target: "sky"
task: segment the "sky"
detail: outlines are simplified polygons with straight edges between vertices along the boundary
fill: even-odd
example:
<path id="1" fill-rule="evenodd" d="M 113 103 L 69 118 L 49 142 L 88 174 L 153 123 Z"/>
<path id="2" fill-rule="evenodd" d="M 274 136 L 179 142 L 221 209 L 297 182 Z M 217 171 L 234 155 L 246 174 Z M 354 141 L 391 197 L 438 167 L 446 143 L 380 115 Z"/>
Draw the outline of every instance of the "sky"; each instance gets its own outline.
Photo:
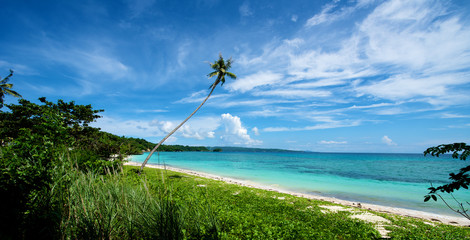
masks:
<path id="1" fill-rule="evenodd" d="M 120 136 L 143 138 L 156 143 L 191 113 L 209 93 L 209 87 L 215 79 L 206 77 L 211 71 L 209 63 L 215 61 L 221 53 L 225 59 L 232 57 L 234 62 L 230 71 L 238 76 L 236 80 L 228 78 L 223 86 L 218 86 L 209 100 L 181 129 L 168 139 L 165 143 L 199 146 L 232 146 L 334 152 L 422 153 L 426 148 L 445 143 L 470 142 L 470 1 L 398 0 L 383 1 L 367 0 L 307 0 L 285 1 L 261 0 L 204 0 L 170 1 L 163 0 L 49 1 L 2 0 L 0 11 L 0 77 L 5 77 L 13 69 L 13 89 L 30 101 L 37 102 L 39 97 L 45 97 L 50 101 L 61 99 L 104 109 L 102 116 L 93 126 Z M 5 103 L 17 103 L 17 99 L 7 96 Z"/>

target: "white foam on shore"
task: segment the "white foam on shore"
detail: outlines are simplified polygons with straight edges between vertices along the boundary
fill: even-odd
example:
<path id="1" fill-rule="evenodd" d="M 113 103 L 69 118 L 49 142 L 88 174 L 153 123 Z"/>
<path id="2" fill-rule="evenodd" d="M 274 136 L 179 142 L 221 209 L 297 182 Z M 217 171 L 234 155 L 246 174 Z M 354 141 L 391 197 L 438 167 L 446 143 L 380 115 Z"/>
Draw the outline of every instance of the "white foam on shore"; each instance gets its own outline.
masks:
<path id="1" fill-rule="evenodd" d="M 264 185 L 248 181 L 237 179 L 229 178 L 211 174 L 190 170 L 161 165 L 148 164 L 145 166 L 151 168 L 166 169 L 172 171 L 183 173 L 191 175 L 225 182 L 242 186 L 278 192 L 304 198 L 325 201 L 351 207 L 356 207 L 360 206 L 362 209 L 366 209 L 378 212 L 387 213 L 416 218 L 423 219 L 446 224 L 464 226 L 470 226 L 470 220 L 463 217 L 456 217 L 437 214 L 414 210 L 393 207 L 364 203 L 352 202 L 331 197 L 327 197 L 319 195 L 299 193 L 282 189 L 276 187 Z M 134 162 L 131 161 L 124 164 L 126 165 L 137 166 L 141 166 L 141 163 Z"/>

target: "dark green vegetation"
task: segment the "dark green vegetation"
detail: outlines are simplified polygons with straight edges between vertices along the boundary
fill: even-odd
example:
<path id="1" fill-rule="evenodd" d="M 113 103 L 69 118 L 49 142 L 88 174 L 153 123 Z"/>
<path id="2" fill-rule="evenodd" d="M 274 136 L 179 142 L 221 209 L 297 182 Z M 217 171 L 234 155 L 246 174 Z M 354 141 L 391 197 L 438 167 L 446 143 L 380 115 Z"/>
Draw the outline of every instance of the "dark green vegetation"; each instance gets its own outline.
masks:
<path id="1" fill-rule="evenodd" d="M 165 136 L 152 150 L 142 164 L 140 169 L 139 174 L 143 171 L 143 169 L 152 155 L 166 139 L 167 139 L 174 133 L 187 121 L 200 109 L 209 98 L 219 83 L 222 85 L 225 83 L 225 76 L 228 76 L 233 79 L 236 79 L 236 75 L 228 71 L 231 67 L 233 62 L 231 57 L 226 61 L 223 59 L 222 54 L 219 54 L 219 59 L 210 64 L 210 66 L 214 71 L 208 74 L 208 77 L 211 78 L 217 76 L 216 80 L 214 82 L 209 88 L 211 90 L 208 95 L 198 107 L 182 122 L 174 129 Z"/>
<path id="2" fill-rule="evenodd" d="M 431 198 L 435 201 L 437 201 L 437 197 L 441 198 L 441 199 L 449 208 L 455 212 L 460 214 L 468 219 L 470 219 L 469 211 L 470 203 L 467 201 L 463 203 L 454 198 L 457 206 L 451 206 L 438 192 L 446 193 L 451 195 L 453 197 L 452 193 L 462 188 L 467 190 L 470 183 L 470 178 L 469 174 L 470 169 L 470 165 L 460 169 L 460 170 L 457 174 L 453 173 L 449 173 L 450 177 L 451 183 L 436 187 L 431 186 L 429 189 L 431 191 L 425 196 L 424 201 L 426 202 L 430 200 Z M 428 148 L 424 153 L 424 155 L 430 154 L 437 157 L 440 155 L 451 152 L 453 158 L 458 159 L 465 161 L 470 154 L 470 146 L 465 143 L 455 143 L 451 144 L 445 144 L 434 147 Z"/>
<path id="3" fill-rule="evenodd" d="M 76 202 L 69 196 L 77 179 L 90 178 L 97 178 L 101 175 L 118 170 L 122 165 L 122 161 L 126 155 L 137 154 L 155 145 L 142 139 L 121 137 L 110 134 L 88 125 L 99 117 L 100 110 L 95 110 L 89 105 L 78 105 L 73 102 L 65 102 L 60 99 L 57 103 L 49 102 L 44 98 L 40 98 L 40 104 L 33 103 L 24 99 L 20 99 L 18 104 L 10 104 L 0 111 L 0 220 L 0 239 L 49 239 L 64 235 L 62 221 L 61 216 L 70 216 L 70 209 Z M 166 151 L 207 150 L 203 147 L 171 146 L 164 146 Z M 79 229 L 83 227 L 69 222 L 67 226 L 73 226 Z M 93 204 L 93 200 L 90 198 L 86 204 Z"/>
<path id="4" fill-rule="evenodd" d="M 56 103 L 49 102 L 44 98 L 40 98 L 41 105 L 20 98 L 18 105 L 11 104 L 6 106 L 10 111 L 0 111 L 0 213 L 0 238 L 18 239 L 53 235 L 59 226 L 57 221 L 58 217 L 56 211 L 62 200 L 52 198 L 53 190 L 63 186 L 55 187 L 58 169 L 64 167 L 64 160 L 73 161 L 74 168 L 79 171 L 102 174 L 111 169 L 116 169 L 120 167 L 124 155 L 138 152 L 138 143 L 131 139 L 121 138 L 88 126 L 91 122 L 98 118 L 98 114 L 102 110 L 95 110 L 89 105 L 77 105 L 73 102 L 66 103 L 60 100 Z"/>
<path id="5" fill-rule="evenodd" d="M 2 108 L 4 104 L 4 98 L 7 94 L 8 95 L 16 97 L 20 97 L 22 96 L 15 91 L 11 89 L 13 86 L 13 84 L 9 83 L 8 83 L 13 74 L 13 70 L 10 70 L 10 74 L 8 75 L 0 81 L 0 108 Z"/>

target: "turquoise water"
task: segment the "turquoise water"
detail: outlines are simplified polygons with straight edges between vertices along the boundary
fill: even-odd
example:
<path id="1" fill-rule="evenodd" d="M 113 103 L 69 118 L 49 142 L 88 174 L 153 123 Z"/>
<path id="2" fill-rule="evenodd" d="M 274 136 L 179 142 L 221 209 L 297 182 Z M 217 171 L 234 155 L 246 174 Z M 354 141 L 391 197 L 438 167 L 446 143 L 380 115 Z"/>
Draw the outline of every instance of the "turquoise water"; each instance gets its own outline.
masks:
<path id="1" fill-rule="evenodd" d="M 431 184 L 438 186 L 448 182 L 448 173 L 455 172 L 469 163 L 453 159 L 449 156 L 433 157 L 425 157 L 421 154 L 368 154 L 346 153 L 237 153 L 224 152 L 220 153 L 206 152 L 161 152 L 159 156 L 155 153 L 149 161 L 149 164 L 164 163 L 169 166 L 208 173 L 226 177 L 250 181 L 269 186 L 302 193 L 310 193 L 352 201 L 417 210 L 454 216 L 458 216 L 444 205 L 441 201 L 424 203 L 423 198 Z M 461 201 L 470 201 L 470 191 L 464 189 L 455 193 L 454 196 Z M 137 162 L 143 162 L 148 155 L 146 154 L 133 156 L 131 160 Z"/>

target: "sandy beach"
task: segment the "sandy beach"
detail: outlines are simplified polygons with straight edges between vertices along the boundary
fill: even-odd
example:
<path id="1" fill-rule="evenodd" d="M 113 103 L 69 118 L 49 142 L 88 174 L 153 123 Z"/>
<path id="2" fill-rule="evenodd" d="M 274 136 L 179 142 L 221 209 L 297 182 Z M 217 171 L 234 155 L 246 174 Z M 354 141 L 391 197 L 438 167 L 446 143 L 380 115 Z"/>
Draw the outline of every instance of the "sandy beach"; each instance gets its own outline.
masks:
<path id="1" fill-rule="evenodd" d="M 206 173 L 189 170 L 167 166 L 150 164 L 147 164 L 146 167 L 151 168 L 166 169 L 172 171 L 183 173 L 195 176 L 222 181 L 232 184 L 254 188 L 278 192 L 300 197 L 331 202 L 345 206 L 366 209 L 383 213 L 388 213 L 416 218 L 453 225 L 466 226 L 470 226 L 470 220 L 463 217 L 448 216 L 420 211 L 379 205 L 364 203 L 353 202 L 330 197 L 311 194 L 307 194 L 288 191 L 271 186 L 267 186 L 247 181 L 224 177 Z M 141 163 L 134 162 L 130 161 L 125 163 L 125 165 L 137 166 L 141 166 Z"/>

